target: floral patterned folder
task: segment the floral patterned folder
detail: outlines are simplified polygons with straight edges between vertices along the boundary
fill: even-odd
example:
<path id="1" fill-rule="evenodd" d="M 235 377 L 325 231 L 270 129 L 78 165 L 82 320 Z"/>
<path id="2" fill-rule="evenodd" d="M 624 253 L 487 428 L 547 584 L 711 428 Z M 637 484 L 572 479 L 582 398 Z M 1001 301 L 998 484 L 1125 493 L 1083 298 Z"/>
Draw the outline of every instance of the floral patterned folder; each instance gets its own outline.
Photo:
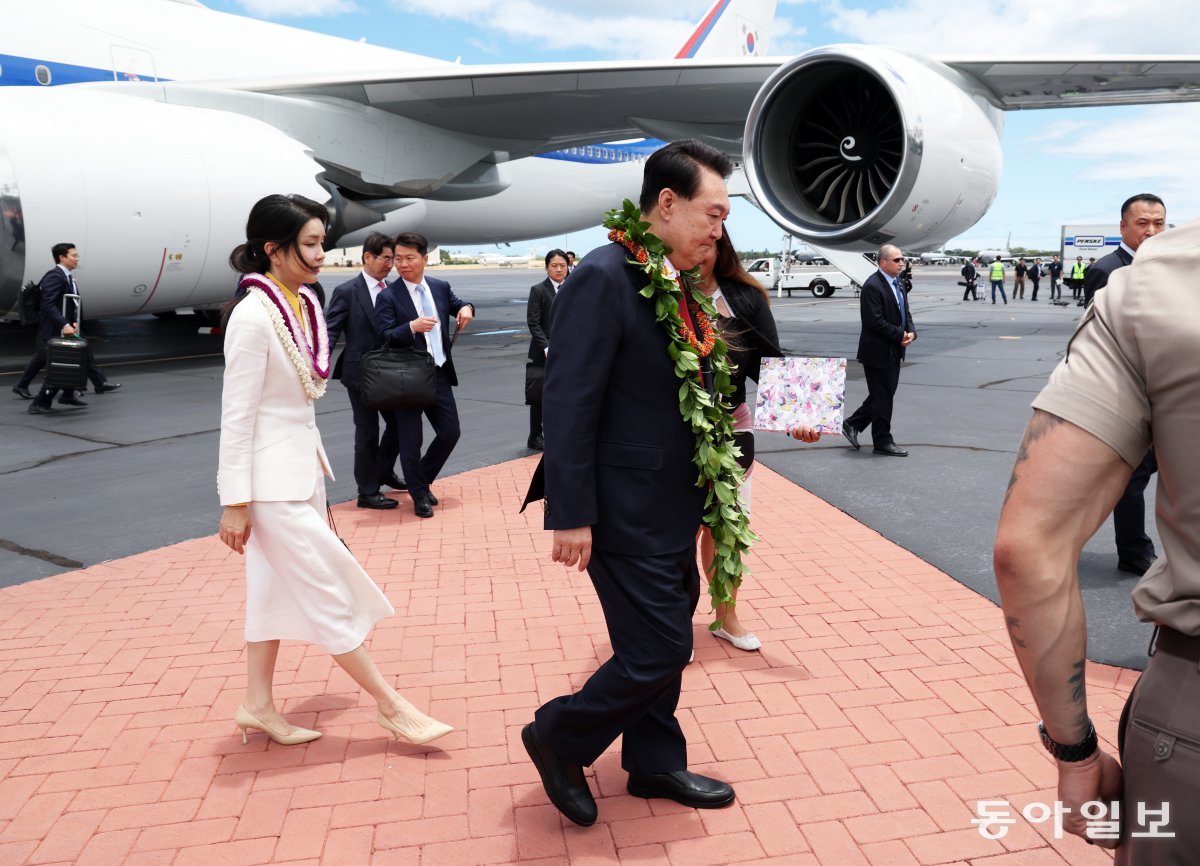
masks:
<path id="1" fill-rule="evenodd" d="M 754 418 L 754 430 L 787 431 L 797 426 L 808 425 L 820 432 L 840 434 L 842 430 L 845 393 L 846 359 L 813 357 L 768 357 L 762 359 L 758 382 L 757 401 Z"/>

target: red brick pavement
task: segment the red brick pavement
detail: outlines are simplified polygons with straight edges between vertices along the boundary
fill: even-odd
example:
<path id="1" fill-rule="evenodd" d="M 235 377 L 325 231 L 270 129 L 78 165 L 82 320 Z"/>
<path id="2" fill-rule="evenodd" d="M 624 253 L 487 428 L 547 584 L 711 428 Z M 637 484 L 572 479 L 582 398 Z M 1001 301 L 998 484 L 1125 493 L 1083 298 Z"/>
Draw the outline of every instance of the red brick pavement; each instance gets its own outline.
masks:
<path id="1" fill-rule="evenodd" d="M 985 839 L 970 822 L 978 799 L 1052 802 L 1053 767 L 1032 736 L 1035 716 L 994 604 L 764 467 L 757 469 L 754 524 L 761 536 L 742 595 L 745 621 L 765 640 L 762 653 L 745 654 L 705 634 L 706 616 L 696 616 L 696 662 L 686 671 L 679 715 L 691 746 L 692 767 L 737 784 L 737 805 L 711 813 L 627 796 L 615 749 L 589 771 L 599 799 L 600 823 L 587 830 L 569 824 L 549 805 L 518 736 L 537 704 L 577 686 L 608 652 L 601 614 L 586 577 L 550 563 L 539 514 L 515 512 L 534 464 L 521 460 L 445 479 L 437 487 L 442 504 L 434 520 L 417 520 L 406 505 L 392 513 L 336 508 L 340 532 L 401 613 L 376 628 L 370 649 L 404 694 L 458 728 L 434 748 L 395 743 L 375 723 L 371 704 L 319 648 L 289 643 L 280 652 L 277 693 L 291 722 L 325 732 L 310 746 L 279 747 L 256 733 L 245 747 L 230 721 L 244 686 L 242 561 L 210 537 L 0 591 L 0 864 L 362 864 L 427 866 L 512 863 L 549 864 L 970 864 L 978 866 L 1109 863 L 1108 854 L 1020 818 L 1001 841 Z M 1088 696 L 1095 722 L 1108 744 L 1135 672 L 1091 665 Z"/>

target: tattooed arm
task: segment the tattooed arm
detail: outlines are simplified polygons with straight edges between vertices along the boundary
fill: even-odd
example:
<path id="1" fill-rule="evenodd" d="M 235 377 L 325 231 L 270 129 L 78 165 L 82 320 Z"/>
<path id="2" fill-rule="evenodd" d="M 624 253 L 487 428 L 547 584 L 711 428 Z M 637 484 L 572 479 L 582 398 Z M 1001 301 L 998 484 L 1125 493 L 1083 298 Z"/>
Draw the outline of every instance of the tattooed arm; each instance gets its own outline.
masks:
<path id="1" fill-rule="evenodd" d="M 1077 569 L 1081 548 L 1110 514 L 1133 470 L 1106 444 L 1078 426 L 1036 409 L 1022 441 L 1001 513 L 994 554 L 995 573 L 1010 637 L 1017 657 L 1050 737 L 1063 745 L 1081 742 L 1089 731 L 1085 683 L 1086 622 Z M 1084 826 L 1077 807 L 1099 795 L 1115 796 L 1119 787 L 1119 769 L 1113 759 L 1099 750 L 1092 758 L 1073 764 L 1059 762 L 1059 797 L 1074 812 L 1063 826 L 1080 835 Z"/>

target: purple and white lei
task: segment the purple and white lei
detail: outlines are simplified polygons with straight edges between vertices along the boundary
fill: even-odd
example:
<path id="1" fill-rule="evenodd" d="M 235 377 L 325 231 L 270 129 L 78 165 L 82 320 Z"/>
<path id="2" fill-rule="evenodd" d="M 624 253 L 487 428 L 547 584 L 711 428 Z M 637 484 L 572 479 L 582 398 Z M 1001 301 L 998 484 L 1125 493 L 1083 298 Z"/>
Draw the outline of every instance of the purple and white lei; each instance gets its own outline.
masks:
<path id="1" fill-rule="evenodd" d="M 302 285 L 299 289 L 300 306 L 313 337 L 311 343 L 301 322 L 297 321 L 294 310 L 280 288 L 269 278 L 259 274 L 247 274 L 238 285 L 252 294 L 258 295 L 272 320 L 272 324 L 285 350 L 296 369 L 302 385 L 309 397 L 316 399 L 325 393 L 329 376 L 329 349 L 326 325 L 320 305 L 310 289 Z"/>

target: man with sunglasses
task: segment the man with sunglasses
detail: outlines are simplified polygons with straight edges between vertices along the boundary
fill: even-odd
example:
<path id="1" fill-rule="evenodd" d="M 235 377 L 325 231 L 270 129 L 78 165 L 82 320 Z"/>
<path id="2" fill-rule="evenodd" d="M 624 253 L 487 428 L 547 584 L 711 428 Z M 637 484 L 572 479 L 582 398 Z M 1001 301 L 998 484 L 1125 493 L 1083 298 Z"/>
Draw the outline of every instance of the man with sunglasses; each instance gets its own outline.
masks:
<path id="1" fill-rule="evenodd" d="M 909 452 L 896 446 L 890 430 L 894 396 L 898 386 L 900 368 L 907 346 L 917 338 L 907 299 L 899 279 L 905 265 L 904 253 L 897 247 L 887 243 L 877 252 L 878 271 L 870 276 L 863 285 L 860 301 L 861 332 L 857 358 L 863 365 L 869 395 L 858 410 L 844 421 L 843 434 L 855 450 L 859 449 L 858 435 L 869 425 L 872 429 L 874 453 L 887 456 L 905 457 Z"/>

